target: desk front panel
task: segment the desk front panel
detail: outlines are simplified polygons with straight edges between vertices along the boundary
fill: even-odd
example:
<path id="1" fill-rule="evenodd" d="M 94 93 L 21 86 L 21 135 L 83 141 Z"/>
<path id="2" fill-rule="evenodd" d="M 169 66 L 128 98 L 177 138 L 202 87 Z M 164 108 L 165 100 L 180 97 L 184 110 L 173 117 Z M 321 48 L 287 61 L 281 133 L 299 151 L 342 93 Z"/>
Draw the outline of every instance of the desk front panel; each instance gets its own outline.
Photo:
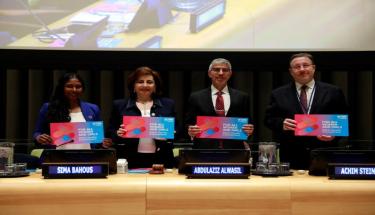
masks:
<path id="1" fill-rule="evenodd" d="M 115 175 L 111 176 L 106 179 L 42 179 L 41 174 L 32 174 L 30 177 L 18 178 L 0 179 L 0 215 L 23 214 L 29 214 L 27 215 L 40 214 L 59 215 L 66 214 L 70 215 L 75 214 L 86 215 L 101 214 L 122 214 L 126 213 L 133 214 L 145 214 L 146 205 L 145 201 L 146 183 L 147 178 L 127 175 Z"/>
<path id="2" fill-rule="evenodd" d="M 367 180 L 330 180 L 325 177 L 314 177 L 306 175 L 296 175 L 288 177 L 268 178 L 257 176 L 252 176 L 248 179 L 188 179 L 184 176 L 173 173 L 169 173 L 162 175 L 112 175 L 105 179 L 43 179 L 40 174 L 33 174 L 29 177 L 17 178 L 0 178 L 0 214 L 46 214 L 50 215 L 69 214 L 147 214 L 151 215 L 158 214 L 239 214 L 320 214 L 375 214 L 375 182 Z"/>
<path id="3" fill-rule="evenodd" d="M 289 180 L 286 178 L 269 178 L 253 177 L 250 179 L 187 179 L 183 176 L 154 176 L 148 177 L 147 188 L 147 208 L 148 214 L 231 214 L 229 215 L 238 214 L 290 214 L 290 195 Z"/>

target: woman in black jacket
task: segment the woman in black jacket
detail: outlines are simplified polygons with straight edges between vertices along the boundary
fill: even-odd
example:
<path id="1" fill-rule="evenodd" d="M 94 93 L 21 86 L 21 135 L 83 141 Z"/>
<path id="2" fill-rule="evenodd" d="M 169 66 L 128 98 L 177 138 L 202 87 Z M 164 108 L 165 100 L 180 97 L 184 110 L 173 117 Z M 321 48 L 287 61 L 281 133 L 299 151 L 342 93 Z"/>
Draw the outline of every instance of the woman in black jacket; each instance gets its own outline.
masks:
<path id="1" fill-rule="evenodd" d="M 161 79 L 159 74 L 150 68 L 146 67 L 140 67 L 130 74 L 127 81 L 127 85 L 130 93 L 130 97 L 126 99 L 114 100 L 113 106 L 107 135 L 111 137 L 117 152 L 118 157 L 123 157 L 127 159 L 129 164 L 129 168 L 148 168 L 152 167 L 152 164 L 163 164 L 167 168 L 172 168 L 174 165 L 173 148 L 173 144 L 171 140 L 146 138 L 123 138 L 127 132 L 122 123 L 123 116 L 161 117 L 175 117 L 175 104 L 173 100 L 161 96 Z"/>

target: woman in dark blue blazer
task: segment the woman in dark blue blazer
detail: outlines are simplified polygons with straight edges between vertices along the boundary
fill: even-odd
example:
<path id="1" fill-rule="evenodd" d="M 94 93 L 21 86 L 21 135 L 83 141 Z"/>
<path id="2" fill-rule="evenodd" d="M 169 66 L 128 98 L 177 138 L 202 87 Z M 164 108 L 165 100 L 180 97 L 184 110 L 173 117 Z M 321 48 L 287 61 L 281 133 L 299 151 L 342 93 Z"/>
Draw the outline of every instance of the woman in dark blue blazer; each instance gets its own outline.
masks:
<path id="1" fill-rule="evenodd" d="M 53 122 L 74 122 L 97 121 L 101 121 L 100 110 L 97 105 L 79 100 L 85 88 L 83 79 L 77 73 L 66 73 L 59 79 L 58 84 L 55 89 L 54 94 L 50 102 L 44 104 L 41 108 L 33 135 L 37 147 L 46 148 L 55 148 L 56 146 L 51 144 L 53 143 L 50 134 L 49 124 Z M 109 147 L 111 144 L 110 140 L 106 139 L 103 142 L 103 147 Z M 77 144 L 66 144 L 72 146 Z M 70 148 L 65 146 L 63 147 Z"/>
<path id="2" fill-rule="evenodd" d="M 173 144 L 171 140 L 162 139 L 140 138 L 122 138 L 127 132 L 122 123 L 123 116 L 163 117 L 175 117 L 174 101 L 168 98 L 161 97 L 161 79 L 158 73 L 147 67 L 140 67 L 128 76 L 127 84 L 128 88 L 131 93 L 130 97 L 126 99 L 115 100 L 113 103 L 113 107 L 109 125 L 107 132 L 107 136 L 111 137 L 117 152 L 118 157 L 123 157 L 127 159 L 129 164 L 129 168 L 150 168 L 154 164 L 164 164 L 165 167 L 170 168 L 174 167 Z"/>

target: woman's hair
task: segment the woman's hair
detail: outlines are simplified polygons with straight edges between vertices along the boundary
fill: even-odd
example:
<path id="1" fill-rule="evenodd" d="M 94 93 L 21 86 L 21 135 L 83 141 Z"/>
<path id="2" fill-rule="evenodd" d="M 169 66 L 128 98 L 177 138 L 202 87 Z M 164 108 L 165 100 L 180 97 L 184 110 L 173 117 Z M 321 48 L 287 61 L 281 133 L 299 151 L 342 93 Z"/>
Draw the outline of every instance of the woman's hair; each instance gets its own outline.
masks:
<path id="1" fill-rule="evenodd" d="M 127 83 L 128 88 L 130 95 L 131 98 L 136 98 L 137 95 L 136 94 L 134 90 L 135 83 L 136 83 L 138 79 L 142 76 L 149 75 L 153 76 L 153 77 L 155 84 L 155 91 L 152 95 L 153 98 L 162 95 L 162 89 L 161 91 L 162 82 L 161 78 L 158 72 L 155 71 L 148 67 L 140 67 L 138 68 L 128 76 Z"/>
<path id="2" fill-rule="evenodd" d="M 49 104 L 48 110 L 47 113 L 47 120 L 49 123 L 52 122 L 69 122 L 70 118 L 69 114 L 70 104 L 64 94 L 64 89 L 65 85 L 69 80 L 74 79 L 78 79 L 80 82 L 82 86 L 83 92 L 85 88 L 84 82 L 80 75 L 76 73 L 66 73 L 58 80 L 58 84 L 55 88 L 54 93 Z"/>

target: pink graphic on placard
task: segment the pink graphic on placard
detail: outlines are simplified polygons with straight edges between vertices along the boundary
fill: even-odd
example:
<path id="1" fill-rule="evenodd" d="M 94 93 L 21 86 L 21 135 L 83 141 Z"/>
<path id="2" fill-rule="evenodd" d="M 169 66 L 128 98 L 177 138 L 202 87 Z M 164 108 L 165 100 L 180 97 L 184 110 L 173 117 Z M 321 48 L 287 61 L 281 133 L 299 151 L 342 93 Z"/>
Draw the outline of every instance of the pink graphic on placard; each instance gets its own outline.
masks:
<path id="1" fill-rule="evenodd" d="M 52 123 L 51 126 L 51 136 L 54 141 L 53 140 L 53 144 L 59 146 L 59 145 L 63 145 L 68 143 L 72 143 L 74 142 L 75 134 L 75 128 L 73 124 L 67 123 Z"/>
<path id="2" fill-rule="evenodd" d="M 295 135 L 306 136 L 306 135 L 311 136 L 316 136 L 321 135 L 319 131 L 320 131 L 319 120 L 319 118 L 313 115 L 297 114 L 295 116 L 295 120 L 297 121 L 297 125 L 295 131 Z"/>
<path id="3" fill-rule="evenodd" d="M 198 116 L 197 119 L 197 125 L 201 128 L 202 132 L 196 136 L 199 138 L 220 138 L 220 126 L 221 122 L 220 117 L 204 117 Z"/>
<path id="4" fill-rule="evenodd" d="M 123 122 L 125 130 L 127 131 L 124 137 L 133 138 L 133 137 L 140 138 L 147 137 L 147 132 L 146 126 L 147 122 L 147 118 L 144 118 L 136 116 L 124 116 L 123 118 Z"/>

